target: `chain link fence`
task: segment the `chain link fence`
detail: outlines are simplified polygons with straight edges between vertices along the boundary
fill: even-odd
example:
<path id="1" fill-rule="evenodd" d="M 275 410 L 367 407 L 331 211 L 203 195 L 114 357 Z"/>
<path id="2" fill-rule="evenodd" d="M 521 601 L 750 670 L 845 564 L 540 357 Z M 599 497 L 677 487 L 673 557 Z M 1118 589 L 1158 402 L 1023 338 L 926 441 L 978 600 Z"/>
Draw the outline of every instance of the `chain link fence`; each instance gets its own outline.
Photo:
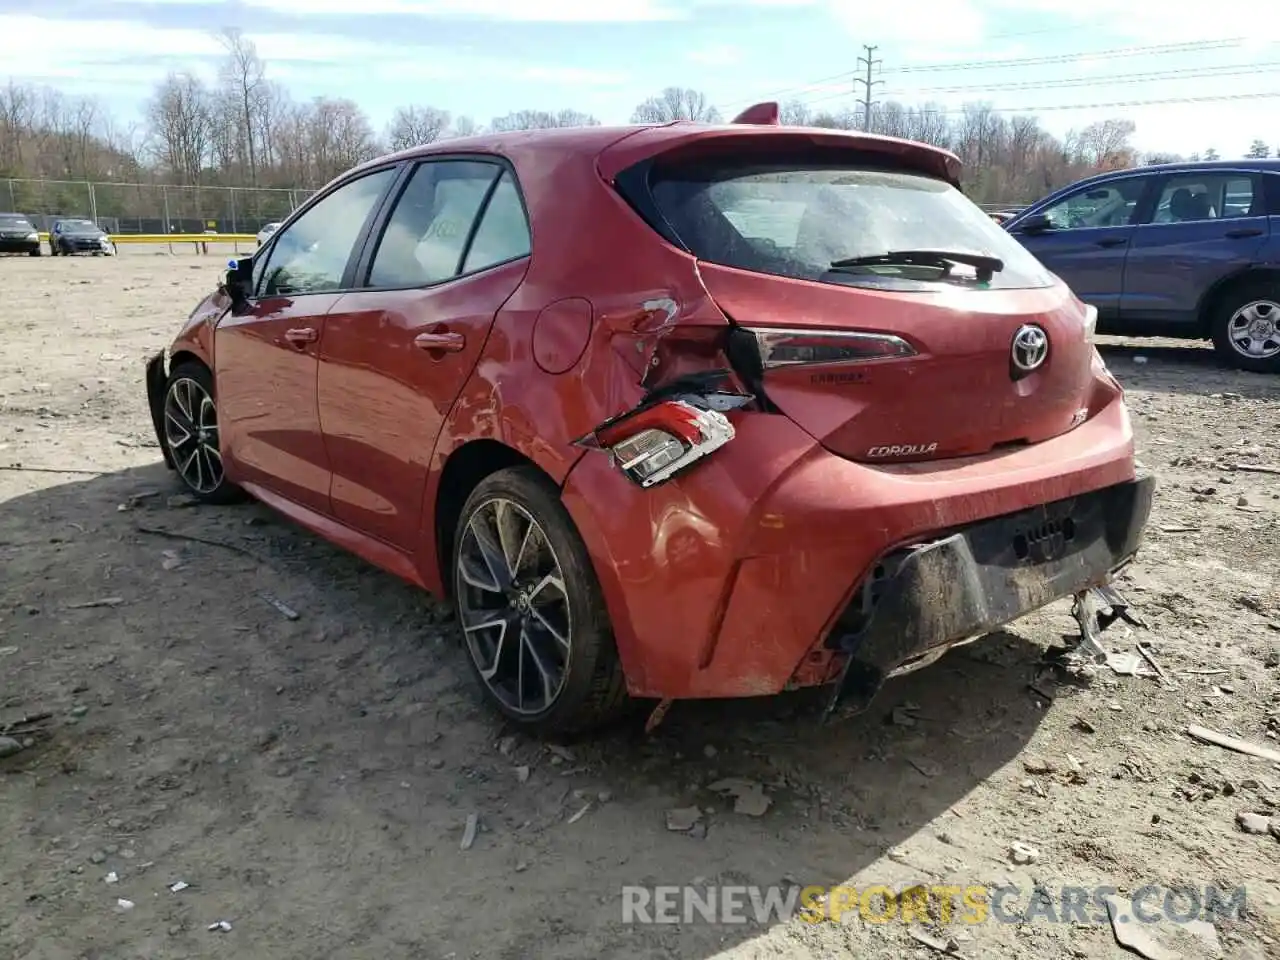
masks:
<path id="1" fill-rule="evenodd" d="M 256 233 L 267 223 L 282 220 L 315 191 L 306 189 L 177 186 L 173 185 L 51 180 L 11 179 L 0 180 L 0 210 L 24 214 L 41 230 L 48 230 L 56 219 L 73 217 L 92 220 L 111 235 L 220 232 L 224 233 Z"/>

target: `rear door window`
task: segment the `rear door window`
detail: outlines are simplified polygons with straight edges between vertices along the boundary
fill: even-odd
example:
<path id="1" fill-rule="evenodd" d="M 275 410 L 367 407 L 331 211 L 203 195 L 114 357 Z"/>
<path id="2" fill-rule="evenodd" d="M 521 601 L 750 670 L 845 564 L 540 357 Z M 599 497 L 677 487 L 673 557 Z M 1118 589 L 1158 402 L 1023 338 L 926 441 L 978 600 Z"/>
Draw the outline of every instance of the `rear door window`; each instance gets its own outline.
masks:
<path id="1" fill-rule="evenodd" d="M 1004 265 L 983 287 L 1002 288 L 1050 286 L 1053 279 L 1033 256 L 960 191 L 944 181 L 916 173 L 837 164 L 751 164 L 744 162 L 657 167 L 649 181 L 654 202 L 686 248 L 700 259 L 742 269 L 800 279 L 900 289 L 935 288 L 940 282 L 973 281 L 973 268 L 955 264 L 944 268 L 890 263 L 832 269 L 838 261 L 905 251 L 956 252 L 994 256 Z"/>
<path id="2" fill-rule="evenodd" d="M 462 273 L 470 273 L 529 255 L 531 251 L 531 237 L 523 205 L 511 171 L 505 171 L 495 188 L 477 228 L 462 269 Z"/>
<path id="3" fill-rule="evenodd" d="M 368 279 L 368 286 L 379 288 L 406 288 L 430 285 L 448 280 L 458 275 L 475 220 L 496 179 L 504 172 L 498 163 L 465 160 L 424 162 L 417 167 L 396 204 L 374 254 Z"/>
<path id="4" fill-rule="evenodd" d="M 1165 181 L 1152 218 L 1152 223 L 1177 223 L 1239 218 L 1260 215 L 1264 205 L 1261 201 L 1261 191 L 1255 184 L 1255 179 L 1247 174 L 1226 172 L 1218 173 L 1173 174 Z"/>

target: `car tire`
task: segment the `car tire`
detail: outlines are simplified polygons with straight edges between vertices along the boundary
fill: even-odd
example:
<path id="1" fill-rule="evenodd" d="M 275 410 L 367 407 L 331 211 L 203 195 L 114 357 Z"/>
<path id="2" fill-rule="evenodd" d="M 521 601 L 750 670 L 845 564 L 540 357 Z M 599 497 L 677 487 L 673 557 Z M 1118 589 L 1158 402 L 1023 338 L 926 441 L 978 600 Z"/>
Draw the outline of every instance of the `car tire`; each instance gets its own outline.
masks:
<path id="1" fill-rule="evenodd" d="M 188 492 L 204 503 L 227 504 L 244 498 L 243 491 L 227 480 L 222 466 L 213 375 L 202 363 L 188 361 L 177 365 L 169 373 L 162 402 L 162 440 L 180 480 Z"/>
<path id="2" fill-rule="evenodd" d="M 56 242 L 50 241 L 50 256 L 58 256 L 58 248 Z"/>
<path id="3" fill-rule="evenodd" d="M 493 473 L 474 489 L 463 506 L 453 540 L 452 565 L 454 606 L 466 660 L 485 699 L 514 724 L 535 734 L 570 734 L 603 727 L 621 717 L 631 705 L 602 593 L 590 557 L 556 487 L 533 467 L 513 467 Z M 508 535 L 497 540 L 499 527 Z"/>
<path id="4" fill-rule="evenodd" d="M 1227 363 L 1239 369 L 1259 373 L 1280 373 L 1280 281 L 1258 278 L 1245 281 L 1232 287 L 1219 299 L 1210 318 L 1212 339 L 1218 355 Z M 1244 345 L 1242 335 L 1252 332 L 1253 336 L 1249 346 Z"/>
<path id="5" fill-rule="evenodd" d="M 34 257 L 38 257 L 42 256 L 42 250 L 39 248 L 29 251 L 29 256 Z"/>

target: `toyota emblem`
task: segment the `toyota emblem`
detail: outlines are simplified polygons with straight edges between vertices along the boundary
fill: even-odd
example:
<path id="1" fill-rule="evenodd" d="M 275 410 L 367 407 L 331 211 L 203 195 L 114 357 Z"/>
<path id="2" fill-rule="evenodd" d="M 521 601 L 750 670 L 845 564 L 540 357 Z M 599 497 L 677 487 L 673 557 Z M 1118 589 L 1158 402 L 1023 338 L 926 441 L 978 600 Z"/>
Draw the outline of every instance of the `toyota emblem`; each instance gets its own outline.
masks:
<path id="1" fill-rule="evenodd" d="M 1045 360 L 1049 351 L 1049 339 L 1043 328 L 1028 324 L 1020 327 L 1015 333 L 1012 341 L 1011 354 L 1012 363 L 1015 369 L 1023 373 L 1029 373 L 1039 368 Z"/>

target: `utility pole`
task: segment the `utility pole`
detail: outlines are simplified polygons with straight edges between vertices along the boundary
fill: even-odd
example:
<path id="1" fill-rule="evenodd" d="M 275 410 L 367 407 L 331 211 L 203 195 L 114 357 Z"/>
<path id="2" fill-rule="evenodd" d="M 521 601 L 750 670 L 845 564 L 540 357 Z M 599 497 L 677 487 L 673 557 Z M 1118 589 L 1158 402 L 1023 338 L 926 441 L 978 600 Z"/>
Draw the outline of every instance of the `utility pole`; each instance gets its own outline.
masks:
<path id="1" fill-rule="evenodd" d="M 864 130 L 869 132 L 871 128 L 871 113 L 873 104 L 872 91 L 876 85 L 883 84 L 883 80 L 873 80 L 874 70 L 882 64 L 881 60 L 873 58 L 878 46 L 864 45 L 865 57 L 858 57 L 858 65 L 865 67 L 865 77 L 855 77 L 854 84 L 862 84 L 864 88 L 864 95 L 860 102 L 863 109 L 863 120 Z"/>

